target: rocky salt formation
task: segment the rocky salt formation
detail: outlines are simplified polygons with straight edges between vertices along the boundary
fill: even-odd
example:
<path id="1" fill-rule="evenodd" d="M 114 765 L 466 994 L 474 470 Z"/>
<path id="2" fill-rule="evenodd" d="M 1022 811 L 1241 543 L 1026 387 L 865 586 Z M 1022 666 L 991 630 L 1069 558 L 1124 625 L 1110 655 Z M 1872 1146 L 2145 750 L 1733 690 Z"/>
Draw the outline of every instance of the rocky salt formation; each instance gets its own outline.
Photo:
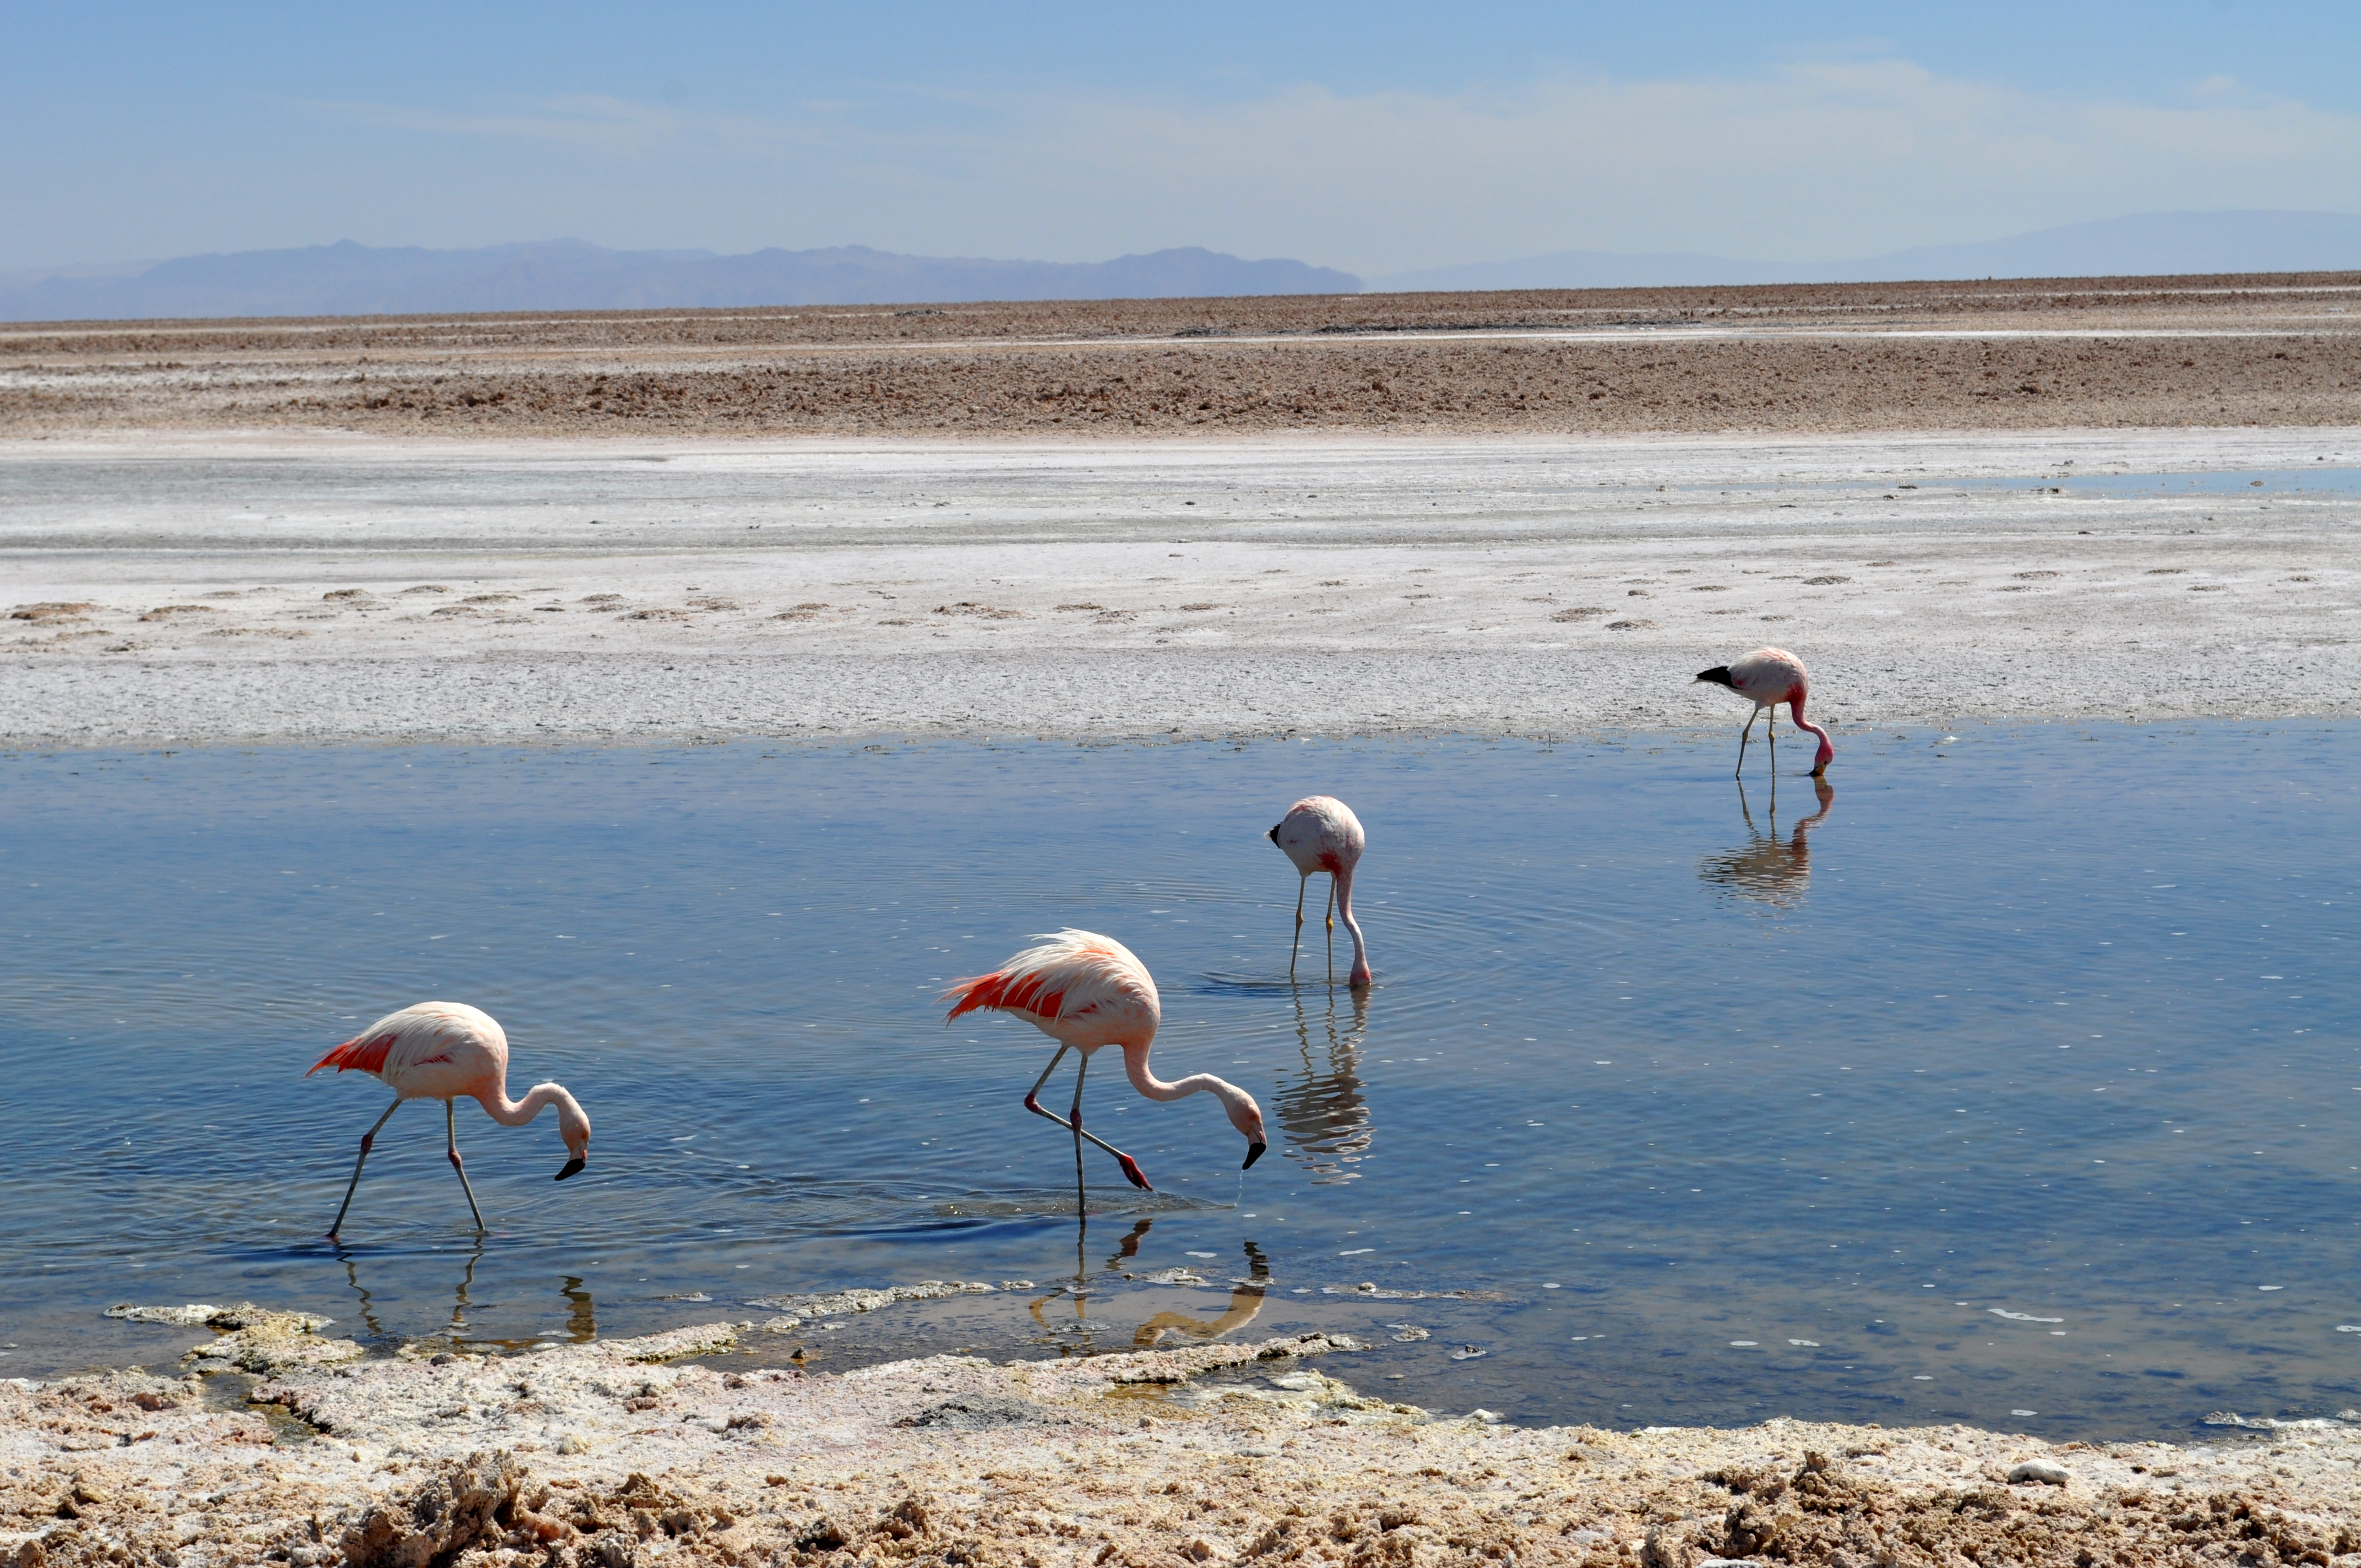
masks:
<path id="1" fill-rule="evenodd" d="M 1453 1419 L 1359 1395 L 1346 1381 L 1352 1341 L 1322 1337 L 1007 1365 L 948 1355 L 822 1376 L 788 1368 L 730 1369 L 735 1343 L 757 1327 L 729 1323 L 504 1357 L 418 1348 L 385 1358 L 351 1358 L 286 1314 L 209 1307 L 147 1321 L 208 1322 L 225 1336 L 191 1353 L 191 1367 L 267 1366 L 269 1375 L 123 1372 L 0 1386 L 0 1566 L 466 1568 L 854 1568 L 1329 1563 L 1356 1568 L 1562 1563 L 1620 1568 L 1697 1568 L 1712 1559 L 1839 1564 L 2361 1563 L 2361 1420 L 2228 1430 L 2218 1444 L 2062 1444 L 1957 1427 L 1891 1431 L 1776 1420 L 1741 1430 L 1510 1429 L 1481 1413 Z"/>

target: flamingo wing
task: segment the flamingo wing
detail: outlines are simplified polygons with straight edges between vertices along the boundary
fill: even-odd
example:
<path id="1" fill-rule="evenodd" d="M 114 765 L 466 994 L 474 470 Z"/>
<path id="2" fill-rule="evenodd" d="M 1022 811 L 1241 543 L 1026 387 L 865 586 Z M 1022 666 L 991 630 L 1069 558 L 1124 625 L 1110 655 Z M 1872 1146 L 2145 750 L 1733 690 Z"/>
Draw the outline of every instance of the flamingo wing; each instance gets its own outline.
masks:
<path id="1" fill-rule="evenodd" d="M 1807 673 L 1802 660 L 1782 649 L 1767 647 L 1753 651 L 1727 667 L 1731 685 L 1742 695 L 1763 705 L 1791 700 L 1791 695 L 1807 689 Z"/>
<path id="2" fill-rule="evenodd" d="M 337 1071 L 360 1070 L 389 1080 L 412 1069 L 453 1061 L 455 1051 L 472 1047 L 492 1048 L 505 1060 L 505 1038 L 497 1023 L 475 1008 L 457 1003 L 426 1003 L 404 1008 L 378 1021 L 360 1034 L 328 1051 L 305 1076 L 333 1066 Z"/>
<path id="3" fill-rule="evenodd" d="M 946 1022 L 982 1008 L 1020 1014 L 1044 1025 L 1116 1014 L 1144 1012 L 1152 1025 L 1161 1008 L 1152 977 L 1133 953 L 1110 938 L 1069 927 L 1037 938 L 1038 945 L 1016 955 L 993 973 L 953 981 L 940 999 L 953 1003 Z"/>
<path id="4" fill-rule="evenodd" d="M 1268 835 L 1304 876 L 1320 871 L 1334 874 L 1356 862 L 1366 846 L 1366 834 L 1356 815 L 1342 802 L 1331 796 L 1314 795 L 1296 802 Z"/>

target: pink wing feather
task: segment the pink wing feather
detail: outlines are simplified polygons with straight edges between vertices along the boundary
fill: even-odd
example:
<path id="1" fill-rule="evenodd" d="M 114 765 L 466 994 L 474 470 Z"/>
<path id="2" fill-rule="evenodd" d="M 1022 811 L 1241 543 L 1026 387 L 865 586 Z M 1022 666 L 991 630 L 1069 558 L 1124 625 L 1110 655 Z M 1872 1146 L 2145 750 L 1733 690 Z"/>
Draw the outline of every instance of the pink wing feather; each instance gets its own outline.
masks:
<path id="1" fill-rule="evenodd" d="M 1160 1003 L 1152 977 L 1133 953 L 1110 938 L 1069 928 L 1037 938 L 1038 945 L 1016 955 L 993 973 L 953 981 L 940 999 L 953 1003 L 946 1022 L 983 1008 L 1018 1014 L 1064 1038 L 1066 1032 L 1052 1025 L 1082 1025 L 1104 1021 L 1113 1026 L 1143 1025 L 1151 1036 L 1160 1017 Z"/>
<path id="2" fill-rule="evenodd" d="M 337 1071 L 358 1070 L 386 1079 L 413 1068 L 453 1062 L 455 1052 L 497 1059 L 504 1069 L 507 1052 L 504 1034 L 491 1017 L 467 1004 L 432 1002 L 412 1005 L 382 1018 L 355 1037 L 331 1049 L 307 1071 L 306 1077 L 333 1066 Z"/>

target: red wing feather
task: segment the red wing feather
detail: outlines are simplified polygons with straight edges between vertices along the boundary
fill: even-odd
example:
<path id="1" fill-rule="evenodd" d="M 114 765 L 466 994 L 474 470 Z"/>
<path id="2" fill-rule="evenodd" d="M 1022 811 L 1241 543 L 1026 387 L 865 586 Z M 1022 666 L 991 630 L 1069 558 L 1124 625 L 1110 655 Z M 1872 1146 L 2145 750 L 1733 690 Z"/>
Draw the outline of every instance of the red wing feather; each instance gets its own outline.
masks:
<path id="1" fill-rule="evenodd" d="M 1015 980 L 998 973 L 953 981 L 943 995 L 959 999 L 946 1019 L 946 1023 L 970 1012 L 985 1008 L 1030 1013 L 1049 1020 L 1059 1017 L 1064 992 L 1048 990 L 1048 977 L 1034 975 Z"/>
<path id="2" fill-rule="evenodd" d="M 338 1071 L 352 1070 L 378 1073 L 383 1069 L 389 1049 L 398 1036 L 389 1031 L 373 1038 L 356 1038 L 341 1044 L 324 1055 L 305 1076 L 333 1065 Z"/>

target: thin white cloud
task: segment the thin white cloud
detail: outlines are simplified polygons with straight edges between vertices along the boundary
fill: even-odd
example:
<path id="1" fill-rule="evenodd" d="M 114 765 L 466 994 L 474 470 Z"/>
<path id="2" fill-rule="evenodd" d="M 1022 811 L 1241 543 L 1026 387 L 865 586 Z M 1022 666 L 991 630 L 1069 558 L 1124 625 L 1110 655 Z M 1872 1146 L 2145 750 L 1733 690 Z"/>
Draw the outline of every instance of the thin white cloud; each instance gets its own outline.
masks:
<path id="1" fill-rule="evenodd" d="M 1043 107 L 1023 146 L 1002 150 L 1007 168 L 1032 172 L 1035 201 L 1046 196 L 1038 174 L 1079 175 L 1135 224 L 1328 239 L 1328 252 L 1370 269 L 1566 249 L 1686 250 L 1810 260 L 1996 235 L 2128 211 L 2221 207 L 2361 208 L 2361 119 L 2288 101 L 2216 92 L 2174 106 L 2075 101 L 1942 77 L 1911 63 L 1890 62 L 1803 65 L 1751 82 L 1557 81 L 1503 98 L 1445 98 L 1402 93 L 1349 97 L 1309 88 L 1238 108 L 1093 104 Z"/>

